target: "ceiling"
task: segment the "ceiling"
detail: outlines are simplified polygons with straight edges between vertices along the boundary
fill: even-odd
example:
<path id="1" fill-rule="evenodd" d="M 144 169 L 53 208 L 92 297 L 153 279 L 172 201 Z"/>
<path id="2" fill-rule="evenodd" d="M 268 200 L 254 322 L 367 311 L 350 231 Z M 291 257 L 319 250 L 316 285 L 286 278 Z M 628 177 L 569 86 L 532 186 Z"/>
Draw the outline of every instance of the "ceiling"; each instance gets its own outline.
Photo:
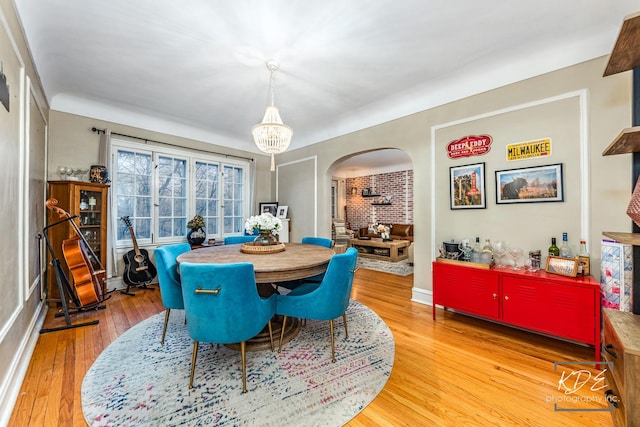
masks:
<path id="1" fill-rule="evenodd" d="M 513 82 L 607 54 L 613 46 L 624 16 L 639 9 L 635 1 L 605 0 L 454 0 L 334 0 L 312 1 L 280 0 L 186 0 L 180 3 L 154 0 L 120 0 L 98 1 L 76 0 L 14 0 L 39 74 L 52 109 L 250 151 L 259 152 L 251 138 L 250 127 L 260 122 L 269 101 L 267 60 L 274 59 L 281 65 L 275 76 L 275 100 L 284 122 L 293 128 L 292 150 L 394 119 Z"/>

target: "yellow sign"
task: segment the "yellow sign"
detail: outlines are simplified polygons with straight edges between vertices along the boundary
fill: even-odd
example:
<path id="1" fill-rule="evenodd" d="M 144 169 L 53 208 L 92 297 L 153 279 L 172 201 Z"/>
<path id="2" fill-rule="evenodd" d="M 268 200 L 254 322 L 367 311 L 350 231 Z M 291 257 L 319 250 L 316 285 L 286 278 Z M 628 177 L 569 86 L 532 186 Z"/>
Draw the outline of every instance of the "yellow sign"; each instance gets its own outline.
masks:
<path id="1" fill-rule="evenodd" d="M 520 160 L 535 157 L 549 157 L 551 154 L 551 138 L 546 138 L 544 139 L 506 145 L 506 151 L 507 161 Z"/>

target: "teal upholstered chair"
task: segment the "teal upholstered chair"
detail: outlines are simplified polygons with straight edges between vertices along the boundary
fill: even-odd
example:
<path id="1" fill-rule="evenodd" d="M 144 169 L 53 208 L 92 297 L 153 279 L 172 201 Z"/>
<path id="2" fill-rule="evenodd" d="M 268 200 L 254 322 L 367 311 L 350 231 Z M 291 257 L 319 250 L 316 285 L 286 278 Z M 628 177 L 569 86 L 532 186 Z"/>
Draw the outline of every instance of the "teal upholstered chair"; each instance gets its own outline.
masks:
<path id="1" fill-rule="evenodd" d="M 310 237 L 306 236 L 302 238 L 301 243 L 304 244 L 311 244 L 325 247 L 330 248 L 332 248 L 333 242 L 331 239 L 319 237 Z"/>
<path id="2" fill-rule="evenodd" d="M 189 387 L 192 389 L 199 342 L 226 344 L 240 343 L 242 364 L 242 391 L 246 393 L 246 346 L 245 341 L 256 336 L 268 324 L 273 352 L 272 330 L 270 321 L 275 312 L 276 301 L 274 296 L 264 299 L 258 295 L 253 264 L 249 263 L 221 264 L 207 264 L 182 262 L 180 269 L 188 332 L 194 341 Z"/>
<path id="3" fill-rule="evenodd" d="M 241 235 L 237 236 L 228 236 L 224 238 L 224 245 L 239 244 L 251 242 L 255 241 L 255 236 L 251 235 Z"/>
<path id="4" fill-rule="evenodd" d="M 287 317 L 294 317 L 313 320 L 330 320 L 330 330 L 332 360 L 335 364 L 334 318 L 343 317 L 346 337 L 348 337 L 346 318 L 346 310 L 349 304 L 351 291 L 357 260 L 357 250 L 349 247 L 344 254 L 336 254 L 331 259 L 322 282 L 318 284 L 313 283 L 300 286 L 285 295 L 276 295 L 277 302 L 276 313 L 283 316 L 282 331 L 285 330 Z M 281 334 L 278 352 L 282 349 L 283 334 Z"/>
<path id="5" fill-rule="evenodd" d="M 305 283 L 320 283 L 325 274 L 323 273 L 312 277 L 298 280 L 293 280 L 285 282 L 281 282 L 277 284 L 278 287 L 282 287 L 288 289 L 294 289 L 299 286 Z M 304 236 L 301 241 L 302 244 L 308 244 L 320 246 L 328 248 L 332 248 L 333 242 L 331 239 L 319 237 L 312 237 Z"/>
<path id="6" fill-rule="evenodd" d="M 177 271 L 178 265 L 176 259 L 181 254 L 190 251 L 192 247 L 187 243 L 181 243 L 172 245 L 162 246 L 155 249 L 154 253 L 157 269 L 160 290 L 162 302 L 165 309 L 165 316 L 161 342 L 162 346 L 165 340 L 166 330 L 171 309 L 184 309 L 180 277 Z"/>

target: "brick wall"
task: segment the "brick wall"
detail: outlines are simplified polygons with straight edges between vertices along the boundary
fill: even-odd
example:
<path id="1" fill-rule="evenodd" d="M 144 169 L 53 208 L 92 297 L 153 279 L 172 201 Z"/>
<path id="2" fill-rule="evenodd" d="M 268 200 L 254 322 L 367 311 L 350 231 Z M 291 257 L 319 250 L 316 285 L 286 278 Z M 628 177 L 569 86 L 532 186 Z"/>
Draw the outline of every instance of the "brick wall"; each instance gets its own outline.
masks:
<path id="1" fill-rule="evenodd" d="M 345 179 L 347 192 L 346 203 L 346 213 L 351 229 L 355 230 L 373 223 L 390 223 L 413 224 L 413 170 L 379 174 Z M 379 206 L 373 206 L 372 203 L 386 196 L 391 196 L 391 205 Z M 367 198 L 362 196 L 362 188 L 369 188 L 372 193 L 379 194 L 378 197 Z M 352 196 L 351 191 L 353 187 L 357 188 L 357 194 Z"/>

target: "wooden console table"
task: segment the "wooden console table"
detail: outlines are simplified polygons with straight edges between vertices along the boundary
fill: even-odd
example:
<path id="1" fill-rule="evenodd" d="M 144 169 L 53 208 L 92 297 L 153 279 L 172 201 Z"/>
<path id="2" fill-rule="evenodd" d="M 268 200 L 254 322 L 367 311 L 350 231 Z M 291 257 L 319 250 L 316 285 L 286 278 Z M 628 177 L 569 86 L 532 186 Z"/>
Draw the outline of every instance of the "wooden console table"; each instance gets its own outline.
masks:
<path id="1" fill-rule="evenodd" d="M 369 239 L 349 239 L 349 245 L 357 249 L 359 254 L 359 256 L 395 262 L 408 258 L 408 247 L 411 242 L 407 240 L 400 240 L 384 241 L 380 238 L 373 238 Z"/>
<path id="2" fill-rule="evenodd" d="M 436 304 L 464 313 L 545 334 L 595 346 L 595 361 L 600 361 L 600 325 L 601 319 L 599 283 L 591 276 L 574 278 L 550 274 L 542 270 L 534 273 L 525 270 L 497 269 L 485 269 L 465 266 L 463 262 L 453 264 L 435 261 L 433 265 L 433 319 L 436 319 Z"/>

